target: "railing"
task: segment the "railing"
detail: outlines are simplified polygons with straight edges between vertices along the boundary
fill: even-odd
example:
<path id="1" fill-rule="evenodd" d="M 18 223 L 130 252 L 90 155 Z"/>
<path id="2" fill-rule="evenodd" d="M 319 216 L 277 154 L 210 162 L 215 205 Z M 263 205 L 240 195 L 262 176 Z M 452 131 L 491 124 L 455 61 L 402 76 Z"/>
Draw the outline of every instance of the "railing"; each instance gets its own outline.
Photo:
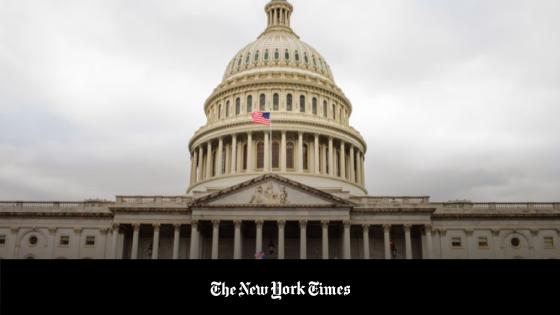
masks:
<path id="1" fill-rule="evenodd" d="M 143 204 L 147 205 L 176 204 L 182 204 L 182 205 L 186 204 L 193 199 L 185 196 L 117 196 L 116 200 L 118 205 L 143 205 Z"/>
<path id="2" fill-rule="evenodd" d="M 402 205 L 421 205 L 430 203 L 430 197 L 412 197 L 401 196 L 397 197 L 365 197 L 360 200 L 364 204 L 372 205 L 381 204 L 385 205 L 389 204 Z"/>
<path id="3" fill-rule="evenodd" d="M 560 210 L 560 203 L 521 203 L 517 202 L 495 203 L 481 203 L 459 202 L 450 202 L 442 204 L 446 208 L 472 209 L 479 210 L 493 210 L 510 209 L 533 210 L 552 210 L 556 209 Z"/>
<path id="4" fill-rule="evenodd" d="M 68 210 L 76 210 L 90 208 L 100 207 L 104 207 L 114 203 L 107 201 L 96 201 L 74 202 L 57 202 L 59 201 L 51 202 L 34 202 L 12 201 L 0 201 L 0 209 L 40 209 L 51 210 L 55 209 Z"/>

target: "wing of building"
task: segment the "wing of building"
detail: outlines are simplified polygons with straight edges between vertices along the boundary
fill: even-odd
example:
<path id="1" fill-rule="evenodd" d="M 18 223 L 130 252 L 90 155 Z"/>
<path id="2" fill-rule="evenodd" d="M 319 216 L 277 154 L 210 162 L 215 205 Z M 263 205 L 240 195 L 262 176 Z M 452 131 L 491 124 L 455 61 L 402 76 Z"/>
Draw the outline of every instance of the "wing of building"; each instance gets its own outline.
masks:
<path id="1" fill-rule="evenodd" d="M 292 4 L 282 0 L 272 0 L 266 5 L 267 27 L 257 39 L 239 51 L 228 64 L 222 81 L 203 105 L 208 123 L 198 130 L 189 142 L 191 157 L 189 188 L 184 196 L 118 196 L 115 201 L 55 202 L 0 202 L 0 258 L 185 259 L 252 259 L 259 257 L 286 259 L 398 259 L 449 258 L 453 259 L 536 258 L 549 259 L 560 258 L 560 203 L 509 203 L 433 202 L 426 196 L 369 196 L 365 186 L 364 164 L 368 146 L 360 133 L 349 125 L 353 105 L 337 85 L 327 62 L 315 49 L 301 40 L 291 27 Z M 251 118 L 253 112 L 271 112 L 272 127 L 255 124 Z"/>

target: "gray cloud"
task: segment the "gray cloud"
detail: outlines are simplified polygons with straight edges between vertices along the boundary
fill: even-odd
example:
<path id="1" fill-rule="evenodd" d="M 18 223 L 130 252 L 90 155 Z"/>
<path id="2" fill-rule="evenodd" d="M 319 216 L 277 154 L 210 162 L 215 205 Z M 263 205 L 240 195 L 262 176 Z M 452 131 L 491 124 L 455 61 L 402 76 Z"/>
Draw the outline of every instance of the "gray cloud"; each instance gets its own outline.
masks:
<path id="1" fill-rule="evenodd" d="M 560 71 L 559 2 L 554 0 L 432 1 L 348 1 L 292 0 L 296 10 L 293 19 L 296 32 L 325 56 L 334 72 L 335 78 L 355 106 L 351 122 L 368 141 L 367 184 L 371 195 L 431 195 L 435 200 L 466 199 L 486 201 L 560 200 L 560 123 Z M 203 103 L 220 81 L 230 57 L 260 34 L 265 25 L 264 1 L 138 0 L 57 1 L 53 0 L 0 0 L 0 199 L 59 199 L 112 198 L 116 194 L 182 194 L 186 189 L 188 174 L 187 141 L 204 122 Z"/>

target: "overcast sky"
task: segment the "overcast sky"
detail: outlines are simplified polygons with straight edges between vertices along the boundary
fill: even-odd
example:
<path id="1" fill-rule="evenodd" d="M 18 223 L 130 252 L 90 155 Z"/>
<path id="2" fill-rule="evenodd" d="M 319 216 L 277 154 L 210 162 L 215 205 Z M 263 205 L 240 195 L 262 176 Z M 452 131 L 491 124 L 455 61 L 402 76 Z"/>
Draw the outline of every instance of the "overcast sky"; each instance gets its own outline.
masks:
<path id="1" fill-rule="evenodd" d="M 330 64 L 336 81 L 355 106 L 351 124 L 362 133 L 368 144 L 366 176 L 369 195 L 430 195 L 434 201 L 465 199 L 476 201 L 560 201 L 560 0 L 421 0 L 290 0 L 295 8 L 292 25 L 303 40 L 318 49 Z M 205 121 L 203 103 L 220 81 L 230 59 L 264 30 L 266 20 L 263 7 L 269 0 L 0 0 L 0 200 L 82 200 L 88 198 L 112 199 L 118 194 L 176 195 L 185 193 L 189 176 L 188 140 Z"/>

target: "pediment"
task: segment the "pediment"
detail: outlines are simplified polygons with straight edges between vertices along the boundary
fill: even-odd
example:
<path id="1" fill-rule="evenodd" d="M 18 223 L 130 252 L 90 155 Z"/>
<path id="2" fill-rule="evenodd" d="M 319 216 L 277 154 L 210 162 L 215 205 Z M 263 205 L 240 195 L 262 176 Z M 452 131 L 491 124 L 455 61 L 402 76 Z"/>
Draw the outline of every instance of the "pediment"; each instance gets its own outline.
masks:
<path id="1" fill-rule="evenodd" d="M 194 201 L 192 207 L 279 207 L 285 208 L 296 207 L 350 207 L 354 205 L 346 200 L 280 176 L 271 174 L 262 176 L 246 182 L 201 198 Z"/>

